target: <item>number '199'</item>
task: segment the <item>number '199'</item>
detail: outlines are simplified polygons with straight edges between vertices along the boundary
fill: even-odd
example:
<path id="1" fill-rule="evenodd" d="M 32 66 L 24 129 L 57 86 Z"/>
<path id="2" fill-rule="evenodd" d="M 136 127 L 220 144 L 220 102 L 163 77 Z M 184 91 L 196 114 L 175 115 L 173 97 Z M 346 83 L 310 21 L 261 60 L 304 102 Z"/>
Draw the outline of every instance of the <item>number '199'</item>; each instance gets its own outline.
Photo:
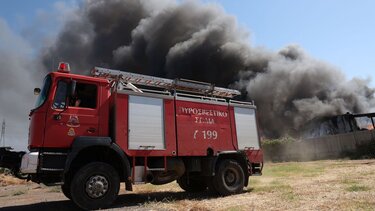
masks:
<path id="1" fill-rule="evenodd" d="M 212 140 L 216 140 L 218 138 L 218 134 L 216 130 L 202 130 L 204 131 L 195 130 L 194 133 L 194 139 L 197 139 L 197 135 L 198 136 L 201 134 L 203 138 L 203 139 L 207 140 L 205 139 Z"/>

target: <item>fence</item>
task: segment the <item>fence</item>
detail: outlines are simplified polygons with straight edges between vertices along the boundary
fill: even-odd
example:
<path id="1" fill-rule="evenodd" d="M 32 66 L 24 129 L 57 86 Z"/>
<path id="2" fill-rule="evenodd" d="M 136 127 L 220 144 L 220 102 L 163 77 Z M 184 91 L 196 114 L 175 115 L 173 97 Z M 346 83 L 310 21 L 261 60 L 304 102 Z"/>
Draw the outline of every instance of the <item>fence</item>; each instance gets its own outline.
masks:
<path id="1" fill-rule="evenodd" d="M 304 161 L 324 159 L 334 159 L 354 155 L 369 153 L 364 151 L 375 149 L 375 130 L 364 130 L 350 133 L 332 135 L 298 141 L 294 142 L 269 145 L 265 145 L 263 148 L 266 160 L 275 161 Z M 375 154 L 375 151 L 370 153 Z"/>

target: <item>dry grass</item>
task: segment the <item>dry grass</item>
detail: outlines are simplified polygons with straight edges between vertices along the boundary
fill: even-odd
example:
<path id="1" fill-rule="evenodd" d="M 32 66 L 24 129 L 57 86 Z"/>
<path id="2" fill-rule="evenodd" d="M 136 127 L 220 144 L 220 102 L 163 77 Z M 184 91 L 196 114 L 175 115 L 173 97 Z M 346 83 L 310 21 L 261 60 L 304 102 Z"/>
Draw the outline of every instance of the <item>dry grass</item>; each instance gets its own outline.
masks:
<path id="1" fill-rule="evenodd" d="M 250 177 L 250 183 L 243 194 L 225 197 L 213 197 L 208 194 L 192 196 L 187 195 L 181 199 L 178 193 L 183 194 L 176 183 L 165 186 L 159 186 L 141 185 L 137 187 L 136 193 L 150 194 L 149 200 L 139 206 L 147 209 L 166 210 L 231 210 L 235 211 L 250 210 L 375 210 L 375 160 L 357 160 L 355 161 L 345 160 L 333 161 L 298 162 L 276 163 L 267 163 L 265 167 L 263 176 L 259 177 Z M 169 194 L 165 194 L 166 199 L 160 198 L 164 191 L 172 192 Z M 159 197 L 155 197 L 155 191 L 159 192 Z"/>
<path id="2" fill-rule="evenodd" d="M 26 184 L 26 181 L 25 180 L 21 180 L 10 175 L 5 174 L 1 173 L 3 174 L 0 174 L 0 186 L 16 185 L 25 184 Z"/>
<path id="3" fill-rule="evenodd" d="M 263 176 L 257 177 L 250 177 L 250 184 L 242 194 L 225 197 L 217 197 L 206 192 L 202 193 L 187 193 L 182 191 L 176 183 L 159 186 L 148 185 L 150 184 L 134 186 L 134 192 L 125 192 L 122 185 L 120 195 L 115 204 L 110 210 L 200 210 L 227 210 L 231 211 L 266 210 L 375 210 L 375 160 L 341 160 L 337 161 L 294 162 L 282 163 L 266 163 Z M 45 209 L 71 210 L 73 205 L 63 196 L 58 187 L 54 188 L 38 186 L 34 184 L 26 183 L 27 184 L 16 185 L 0 188 L 0 204 L 5 207 L 30 208 Z M 1 192 L 5 188 L 9 192 Z"/>
<path id="4" fill-rule="evenodd" d="M 24 190 L 18 190 L 14 192 L 13 191 L 12 196 L 16 196 L 25 194 L 28 193 Z"/>

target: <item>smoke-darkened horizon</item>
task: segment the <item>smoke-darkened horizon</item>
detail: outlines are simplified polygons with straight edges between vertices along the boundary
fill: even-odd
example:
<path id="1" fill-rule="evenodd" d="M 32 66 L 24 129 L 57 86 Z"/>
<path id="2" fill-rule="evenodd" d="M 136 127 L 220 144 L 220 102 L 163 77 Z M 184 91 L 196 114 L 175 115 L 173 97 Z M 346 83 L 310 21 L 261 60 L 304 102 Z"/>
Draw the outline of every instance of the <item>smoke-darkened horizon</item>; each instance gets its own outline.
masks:
<path id="1" fill-rule="evenodd" d="M 369 81 L 357 79 L 346 80 L 344 75 L 335 67 L 311 57 L 300 47 L 296 45 L 287 46 L 278 52 L 272 52 L 265 49 L 252 47 L 249 41 L 249 33 L 237 24 L 236 18 L 228 14 L 217 5 L 188 1 L 180 3 L 170 0 L 159 1 L 127 0 L 101 0 L 97 1 L 85 1 L 75 13 L 75 18 L 68 20 L 52 46 L 46 46 L 40 57 L 47 70 L 53 61 L 68 61 L 74 70 L 87 70 L 95 66 L 101 66 L 162 77 L 175 78 L 185 78 L 209 82 L 221 86 L 229 86 L 241 90 L 248 100 L 255 100 L 258 110 L 260 126 L 265 136 L 276 137 L 298 131 L 305 122 L 317 117 L 352 112 L 370 112 L 374 107 L 374 90 L 368 86 Z"/>

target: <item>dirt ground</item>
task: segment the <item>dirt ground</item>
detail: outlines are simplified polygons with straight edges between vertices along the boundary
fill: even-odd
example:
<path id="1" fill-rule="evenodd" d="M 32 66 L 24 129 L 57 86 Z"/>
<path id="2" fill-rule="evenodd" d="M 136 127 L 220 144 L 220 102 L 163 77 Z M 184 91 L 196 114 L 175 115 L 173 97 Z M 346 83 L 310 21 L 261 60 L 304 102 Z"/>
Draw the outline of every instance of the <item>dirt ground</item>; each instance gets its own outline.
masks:
<path id="1" fill-rule="evenodd" d="M 225 197 L 218 197 L 205 192 L 197 194 L 191 194 L 183 192 L 176 183 L 159 186 L 147 185 L 134 186 L 134 192 L 125 192 L 122 185 L 119 197 L 109 210 L 229 210 L 233 211 L 250 210 L 375 210 L 375 160 L 340 160 L 335 161 L 295 162 L 279 163 L 275 164 L 267 163 L 264 170 L 264 175 L 259 177 L 250 177 L 250 184 L 242 194 Z M 62 194 L 59 187 L 48 187 L 28 182 L 23 182 L 0 174 L 0 210 L 20 210 L 24 211 L 33 210 L 77 210 L 78 208 Z"/>

